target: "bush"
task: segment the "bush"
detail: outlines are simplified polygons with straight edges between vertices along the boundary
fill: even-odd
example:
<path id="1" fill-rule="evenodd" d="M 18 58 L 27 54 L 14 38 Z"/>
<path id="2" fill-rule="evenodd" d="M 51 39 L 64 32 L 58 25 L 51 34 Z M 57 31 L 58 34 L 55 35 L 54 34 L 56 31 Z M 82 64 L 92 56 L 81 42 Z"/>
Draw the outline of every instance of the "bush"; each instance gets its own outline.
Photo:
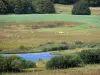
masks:
<path id="1" fill-rule="evenodd" d="M 76 2 L 76 0 L 51 0 L 52 2 L 62 4 L 72 4 Z"/>
<path id="2" fill-rule="evenodd" d="M 19 48 L 19 49 L 23 50 L 26 49 L 22 44 Z"/>
<path id="3" fill-rule="evenodd" d="M 98 50 L 85 50 L 80 52 L 79 54 L 81 58 L 84 62 L 84 63 L 89 64 L 91 64 L 100 63 L 100 49 L 96 49 Z"/>
<path id="4" fill-rule="evenodd" d="M 75 15 L 90 15 L 91 13 L 90 9 L 89 8 L 88 2 L 84 0 L 79 0 L 79 2 L 78 0 L 74 6 L 73 5 L 72 14 Z"/>
<path id="5" fill-rule="evenodd" d="M 33 62 L 29 60 L 30 61 L 26 61 L 25 64 L 25 66 L 23 67 L 28 68 L 36 68 L 36 63 Z"/>
<path id="6" fill-rule="evenodd" d="M 45 13 L 55 13 L 55 8 L 53 2 L 50 0 L 37 0 L 36 3 L 36 10 L 37 12 L 42 14 Z"/>
<path id="7" fill-rule="evenodd" d="M 68 45 L 66 44 L 45 44 L 47 45 L 43 46 L 43 50 L 42 51 L 46 52 L 47 51 L 51 51 L 64 50 L 68 50 Z"/>
<path id="8" fill-rule="evenodd" d="M 51 60 L 47 62 L 46 67 L 49 69 L 57 69 L 66 68 L 75 67 L 79 67 L 82 63 L 82 58 L 81 60 L 80 56 L 73 54 L 75 55 L 72 55 L 60 56 L 52 58 Z"/>
<path id="9" fill-rule="evenodd" d="M 20 60 L 16 59 L 12 61 L 11 64 L 11 69 L 16 72 L 21 71 L 23 69 L 22 62 Z"/>
<path id="10" fill-rule="evenodd" d="M 1 0 L 0 1 L 0 14 L 4 14 L 7 13 L 7 7 L 5 3 Z"/>
<path id="11" fill-rule="evenodd" d="M 100 0 L 89 0 L 89 5 L 95 7 L 100 6 Z"/>
<path id="12" fill-rule="evenodd" d="M 3 72 L 5 71 L 8 72 L 6 71 L 13 72 L 11 71 L 15 72 L 19 72 L 26 68 L 31 68 L 36 67 L 36 64 L 35 63 L 31 61 L 27 61 L 22 58 L 23 57 L 15 56 L 0 56 L 0 71 Z"/>

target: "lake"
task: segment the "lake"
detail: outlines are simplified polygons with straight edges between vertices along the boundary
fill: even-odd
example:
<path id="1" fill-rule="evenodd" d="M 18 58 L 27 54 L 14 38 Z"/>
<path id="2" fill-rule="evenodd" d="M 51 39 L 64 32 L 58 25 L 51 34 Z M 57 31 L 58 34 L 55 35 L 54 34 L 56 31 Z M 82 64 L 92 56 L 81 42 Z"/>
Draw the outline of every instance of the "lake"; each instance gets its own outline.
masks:
<path id="1" fill-rule="evenodd" d="M 4 56 L 16 55 L 21 57 L 25 59 L 26 60 L 30 60 L 34 62 L 36 62 L 40 59 L 45 60 L 49 60 L 54 57 L 59 55 L 54 54 L 51 54 L 47 52 L 42 52 L 40 53 L 33 53 L 21 54 L 1 54 Z"/>

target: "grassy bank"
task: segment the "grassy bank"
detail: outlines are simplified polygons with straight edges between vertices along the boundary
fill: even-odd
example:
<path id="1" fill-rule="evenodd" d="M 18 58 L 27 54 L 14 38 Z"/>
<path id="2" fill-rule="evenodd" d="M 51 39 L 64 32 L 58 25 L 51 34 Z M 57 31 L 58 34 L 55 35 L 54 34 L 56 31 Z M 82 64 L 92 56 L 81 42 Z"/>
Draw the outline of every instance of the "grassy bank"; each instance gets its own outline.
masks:
<path id="1" fill-rule="evenodd" d="M 87 66 L 80 68 L 73 68 L 58 70 L 42 70 L 44 69 L 36 71 L 33 69 L 29 69 L 28 72 L 18 73 L 4 73 L 1 75 L 100 75 L 100 65 L 87 65 Z"/>

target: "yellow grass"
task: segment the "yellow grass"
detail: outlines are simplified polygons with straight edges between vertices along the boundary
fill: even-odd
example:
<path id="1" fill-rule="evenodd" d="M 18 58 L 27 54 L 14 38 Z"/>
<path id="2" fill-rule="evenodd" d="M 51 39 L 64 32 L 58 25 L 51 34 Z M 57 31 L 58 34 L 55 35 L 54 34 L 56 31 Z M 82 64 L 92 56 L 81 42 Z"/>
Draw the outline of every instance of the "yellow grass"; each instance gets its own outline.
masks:
<path id="1" fill-rule="evenodd" d="M 100 75 L 100 65 L 87 65 L 87 66 L 80 68 L 72 68 L 60 70 L 46 70 L 42 71 L 44 70 L 40 70 L 36 71 L 38 70 L 34 71 L 34 68 L 32 73 L 32 68 L 30 72 L 20 73 L 5 73 L 1 75 Z"/>

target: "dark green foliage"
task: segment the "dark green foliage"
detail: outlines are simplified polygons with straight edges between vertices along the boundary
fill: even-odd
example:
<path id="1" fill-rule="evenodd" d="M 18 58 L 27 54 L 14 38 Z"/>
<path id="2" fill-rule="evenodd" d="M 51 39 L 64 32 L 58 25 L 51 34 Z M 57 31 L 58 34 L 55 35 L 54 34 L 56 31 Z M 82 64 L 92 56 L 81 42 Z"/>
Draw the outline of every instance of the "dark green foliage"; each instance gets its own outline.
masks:
<path id="1" fill-rule="evenodd" d="M 58 51 L 64 50 L 68 50 L 69 48 L 67 44 L 57 44 L 51 43 L 53 44 L 48 43 L 46 44 L 41 46 L 43 52 L 44 50 L 44 52 L 51 51 L 55 51 L 60 50 Z"/>
<path id="2" fill-rule="evenodd" d="M 82 63 L 83 65 L 82 60 L 80 57 L 80 56 L 74 54 L 72 55 L 60 56 L 52 58 L 51 60 L 47 62 L 46 67 L 49 69 L 59 69 L 64 68 L 77 67 L 81 66 Z"/>
<path id="3" fill-rule="evenodd" d="M 76 2 L 76 3 L 73 7 L 72 14 L 75 15 L 90 15 L 91 13 L 90 9 L 89 8 L 88 2 L 84 0 L 80 0 Z"/>
<path id="4" fill-rule="evenodd" d="M 30 61 L 25 61 L 24 65 L 25 63 L 25 66 L 23 67 L 28 68 L 33 68 L 34 67 L 35 68 L 36 67 L 36 63 L 33 62 L 29 60 Z"/>
<path id="5" fill-rule="evenodd" d="M 0 56 L 0 72 L 6 72 L 4 71 L 8 72 L 6 71 L 13 72 L 11 71 L 15 72 L 19 72 L 23 70 L 25 68 L 31 68 L 36 67 L 34 62 L 30 61 L 27 61 L 22 58 L 18 56 L 12 55 L 14 56 Z M 28 67 L 28 65 L 29 65 L 29 66 Z"/>
<path id="6" fill-rule="evenodd" d="M 76 0 L 51 0 L 52 2 L 62 4 L 72 4 L 76 2 Z"/>
<path id="7" fill-rule="evenodd" d="M 0 14 L 6 14 L 7 12 L 7 5 L 2 1 L 4 0 L 0 0 Z"/>
<path id="8" fill-rule="evenodd" d="M 17 14 L 21 14 L 21 11 L 23 11 L 19 8 L 22 8 L 18 5 L 16 5 L 14 9 L 14 13 Z"/>
<path id="9" fill-rule="evenodd" d="M 54 3 L 50 1 L 52 0 L 37 0 L 36 3 L 36 9 L 38 13 L 55 13 L 55 8 L 53 4 Z"/>
<path id="10" fill-rule="evenodd" d="M 84 63 L 89 64 L 91 64 L 100 63 L 100 49 L 96 49 L 98 50 L 85 50 L 79 53 L 80 57 L 83 59 Z"/>
<path id="11" fill-rule="evenodd" d="M 21 61 L 17 59 L 16 59 L 12 61 L 11 64 L 11 69 L 14 71 L 20 71 L 24 68 L 23 67 L 22 65 L 23 65 Z"/>
<path id="12" fill-rule="evenodd" d="M 100 0 L 87 0 L 89 1 L 89 5 L 93 7 L 95 7 L 100 6 Z"/>

